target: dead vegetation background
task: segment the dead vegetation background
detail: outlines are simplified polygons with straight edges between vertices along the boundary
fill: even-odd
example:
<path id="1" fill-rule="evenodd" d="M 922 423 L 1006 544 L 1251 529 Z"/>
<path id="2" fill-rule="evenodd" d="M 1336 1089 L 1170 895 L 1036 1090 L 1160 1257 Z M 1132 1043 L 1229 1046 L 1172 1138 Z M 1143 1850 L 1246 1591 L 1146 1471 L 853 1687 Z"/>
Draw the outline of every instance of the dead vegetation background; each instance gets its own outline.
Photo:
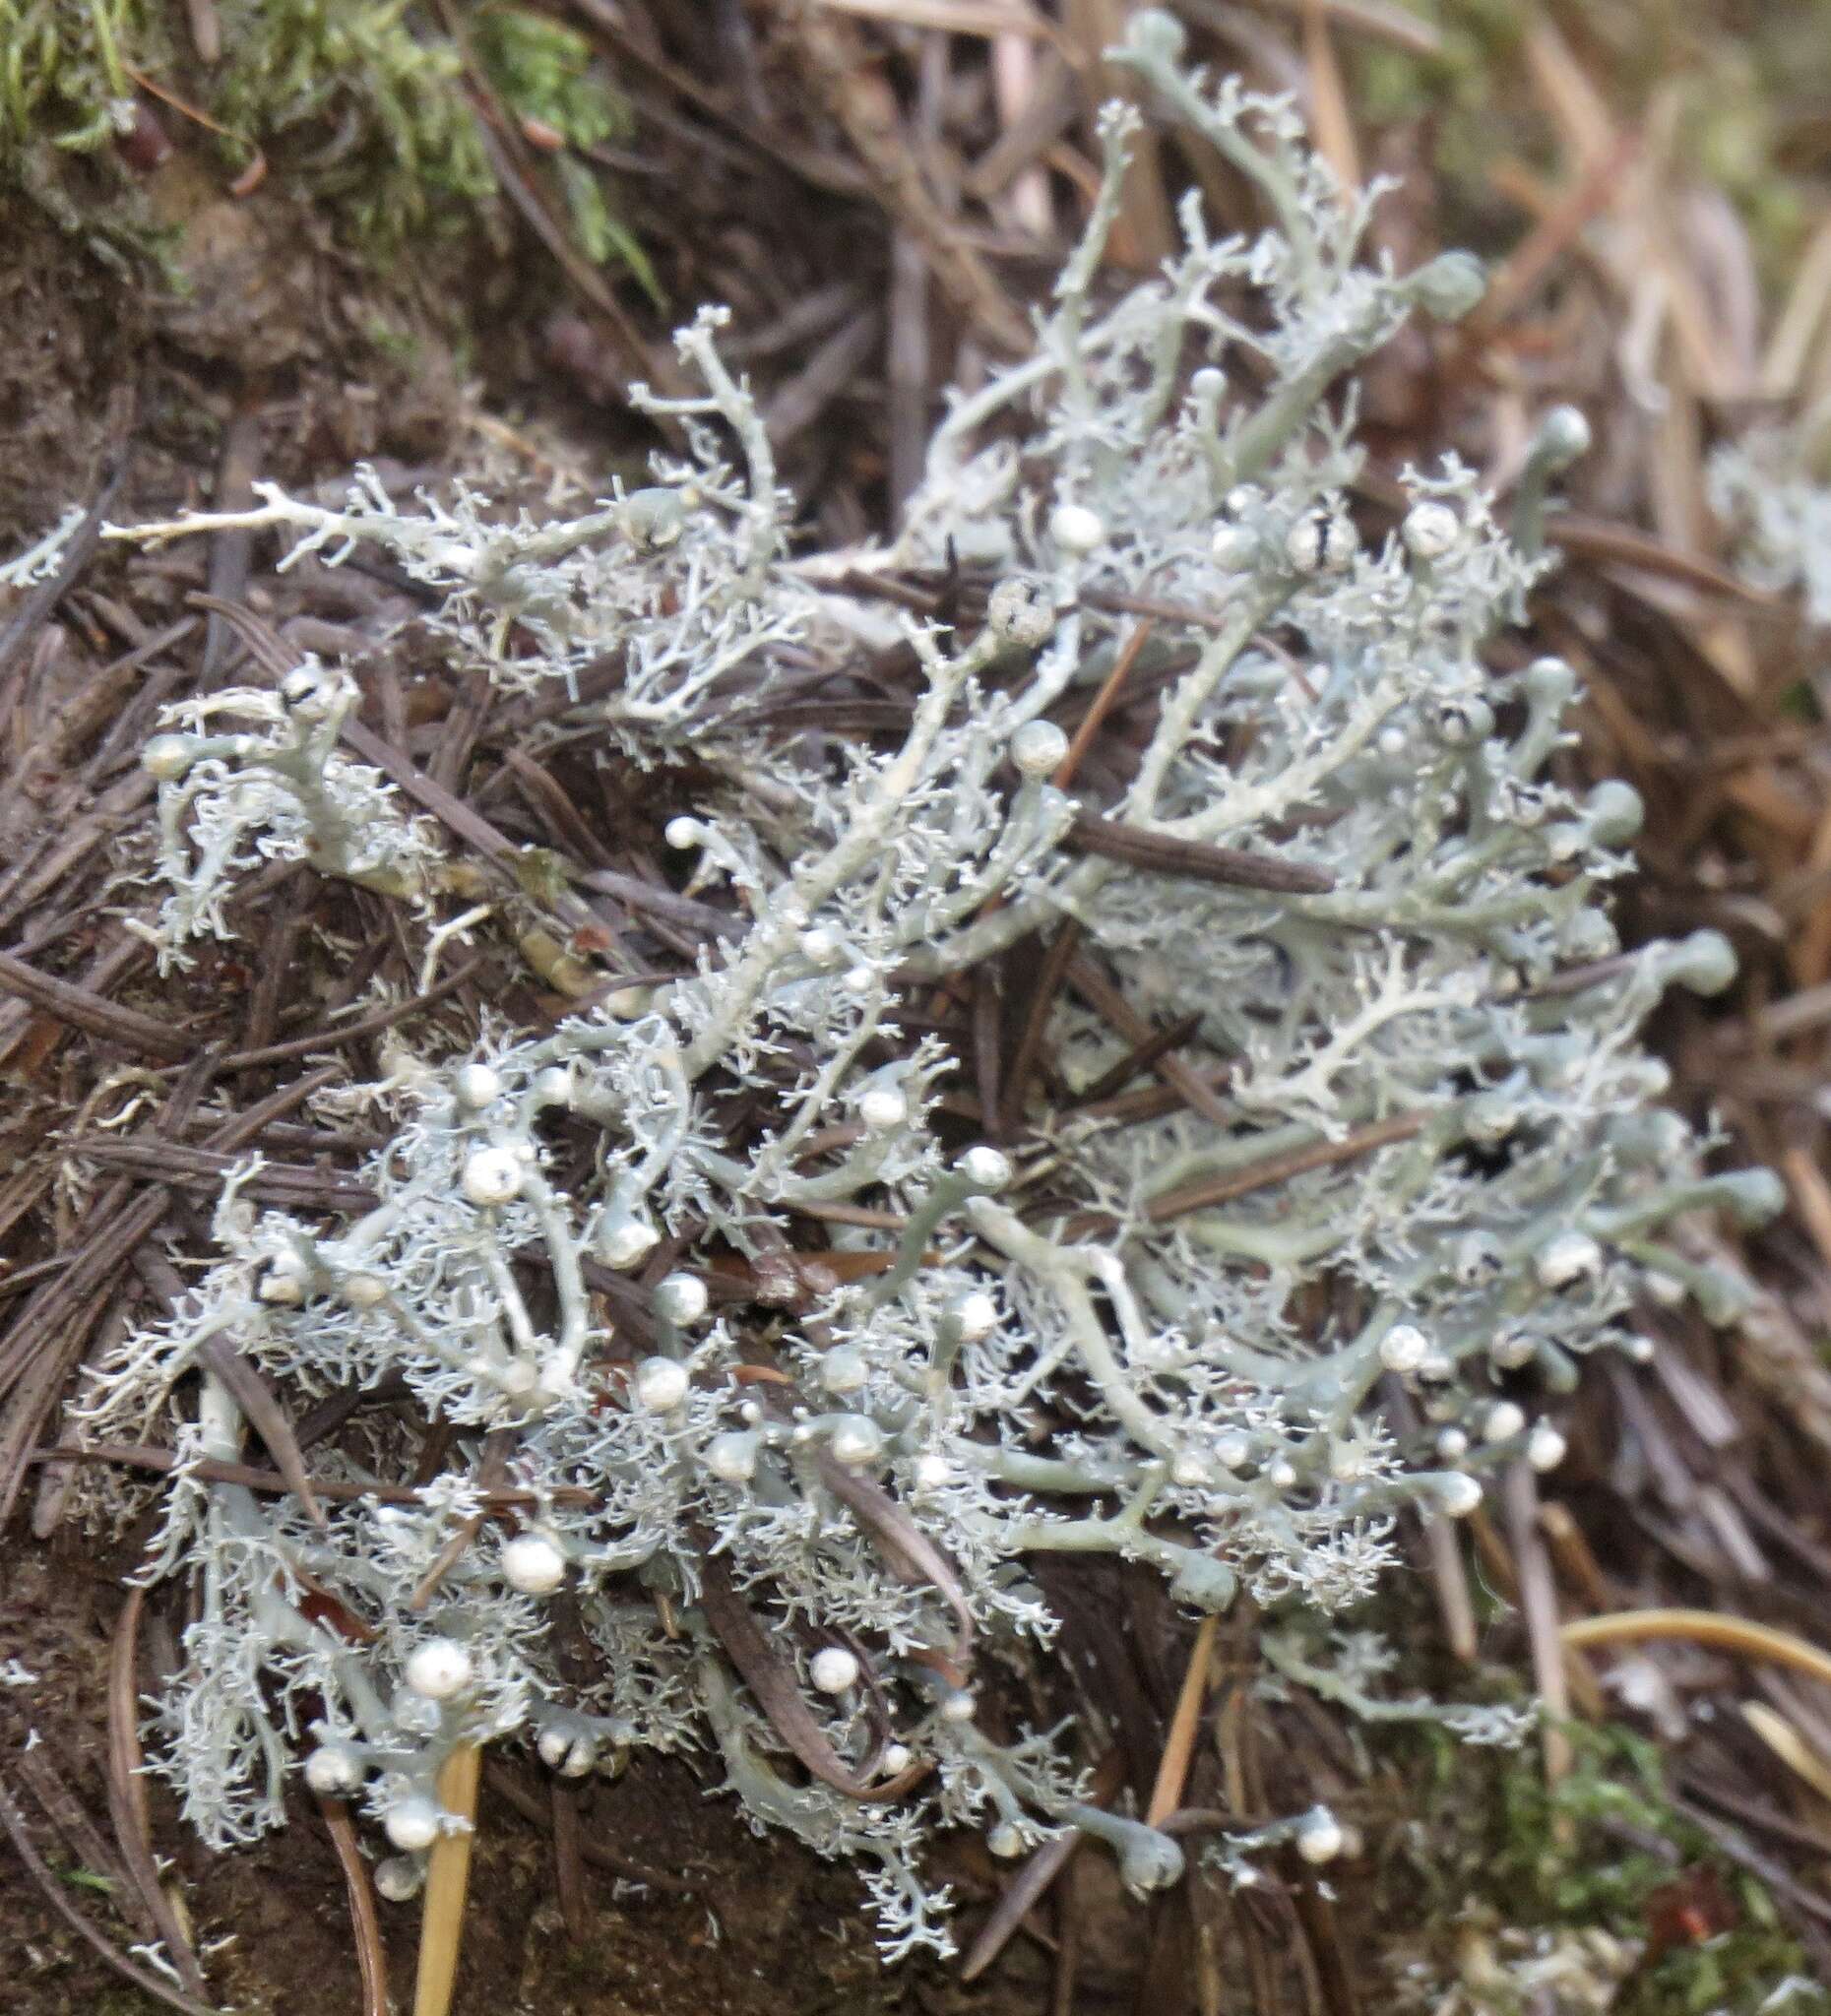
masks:
<path id="1" fill-rule="evenodd" d="M 64 1516 L 68 1468 L 40 1461 L 84 1354 L 168 1298 L 224 1168 L 254 1146 L 268 1159 L 256 1194 L 336 1209 L 369 1138 L 300 1116 L 328 1076 L 372 1073 L 380 1038 L 412 1015 L 552 1017 L 563 998 L 482 953 L 421 1000 L 384 905 L 292 868 L 265 874 L 237 906 L 239 937 L 167 986 L 122 922 L 121 849 L 152 798 L 135 759 L 160 704 L 237 678 L 250 653 L 315 649 L 360 662 L 375 759 L 424 807 L 487 847 L 546 847 L 593 875 L 594 894 L 551 921 L 559 947 L 589 968 L 600 929 L 677 960 L 695 925 L 667 886 L 659 828 L 693 788 L 537 766 L 515 746 L 520 715 L 416 664 L 402 582 L 354 567 L 273 578 L 243 535 L 145 557 L 99 546 L 99 526 L 242 494 L 251 475 L 331 482 L 363 454 L 396 485 L 480 468 L 531 496 L 592 485 L 650 446 L 620 398 L 631 378 L 667 382 L 667 329 L 702 299 L 725 300 L 812 540 L 852 541 L 895 520 L 940 397 L 1014 352 L 1094 185 L 1087 135 L 1125 0 L 554 0 L 627 107 L 628 128 L 594 160 L 653 282 L 581 246 L 558 168 L 569 144 L 463 74 L 497 183 L 489 230 L 379 268 L 294 182 L 309 135 L 232 176 L 208 142 L 213 0 L 172 1 L 173 65 L 141 78 L 119 167 L 164 224 L 167 266 L 110 268 L 16 189 L 0 294 L 19 356 L 0 404 L 0 520 L 15 546 L 76 498 L 89 513 L 56 577 L 0 604 L 0 1511 L 10 1522 L 0 1582 L 0 1961 L 21 2013 L 167 2006 L 377 2011 L 411 1979 L 415 1914 L 368 1905 L 347 1821 L 305 1805 L 284 1841 L 226 1862 L 203 1857 L 135 1774 L 134 1699 L 172 1652 L 175 1612 L 121 1597 L 133 1544 L 103 1553 Z M 1826 642 L 1792 600 L 1745 587 L 1704 492 L 1710 447 L 1765 420 L 1797 424 L 1831 393 L 1831 18 L 1821 6 L 1402 7 L 1394 0 L 1183 0 L 1202 53 L 1299 97 L 1344 181 L 1397 175 L 1378 229 L 1403 264 L 1466 242 L 1495 261 L 1486 304 L 1453 340 L 1408 337 L 1368 391 L 1366 511 L 1409 457 L 1451 443 L 1505 486 L 1546 405 L 1576 400 L 1598 434 L 1552 532 L 1566 562 L 1537 597 L 1517 649 L 1566 656 L 1588 689 L 1580 771 L 1628 777 L 1650 804 L 1632 933 L 1723 928 L 1743 959 L 1730 997 L 1672 1008 L 1659 1031 L 1679 1099 L 1787 1176 L 1794 1213 L 1737 1257 L 1760 1292 L 1731 1328 L 1658 1311 L 1652 1365 L 1587 1370 L 1569 1464 L 1475 1521 L 1469 1553 L 1420 1541 L 1418 1581 L 1393 1599 L 1421 1676 L 1445 1689 L 1527 1675 L 1556 1713 L 1532 1771 L 1547 1786 L 1583 1781 L 1596 1752 L 1562 1724 L 1629 1724 L 1655 1741 L 1685 1847 L 1618 1813 L 1585 1852 L 1668 1862 L 1634 1948 L 1536 1989 L 1535 2010 L 1693 2007 L 1683 1954 L 1732 1951 L 1725 1998 L 1760 1986 L 1751 1930 L 1831 1981 L 1831 1687 L 1793 1649 L 1824 1640 L 1831 1585 L 1830 769 Z M 961 1851 L 967 1964 L 879 1976 L 847 1875 L 740 1834 L 683 1767 L 656 1763 L 581 1793 L 507 1757 L 489 1766 L 456 2009 L 684 2013 L 690 2010 L 1349 2012 L 1400 2006 L 1409 1963 L 1429 2008 L 1505 2009 L 1495 1923 L 1446 1886 L 1414 1883 L 1441 1812 L 1401 1758 L 1365 1751 L 1314 1708 L 1260 1700 L 1250 1615 L 1190 1638 L 1155 1596 L 1104 1576 L 1054 1591 L 1069 1616 L 1058 1685 L 1102 1734 L 1104 1783 L 1187 1823 L 1326 1797 L 1361 1831 L 1330 1893 L 1294 1863 L 1250 1893 L 1196 1879 L 1146 1913 L 1120 1899 L 1099 1857 L 1010 1875 Z M 1168 244 L 1170 195 L 1193 180 L 1223 224 L 1251 219 L 1223 163 L 1169 133 L 1145 148 L 1126 202 L 1121 260 L 1148 269 Z M 982 1085 L 1051 980 L 1010 972 L 1004 1019 L 956 1003 L 956 1039 Z M 1577 1648 L 1562 1627 L 1652 1607 L 1714 1612 L 1659 1644 L 1603 1620 Z M 1442 1864 L 1506 1836 L 1440 1820 Z M 411 9 L 463 50 L 477 8 Z M 158 1937 L 179 1964 L 175 1985 L 130 1950 Z M 378 978 L 406 1005 L 343 1013 Z M 1578 1823 L 1542 1814 L 1553 1850 Z"/>

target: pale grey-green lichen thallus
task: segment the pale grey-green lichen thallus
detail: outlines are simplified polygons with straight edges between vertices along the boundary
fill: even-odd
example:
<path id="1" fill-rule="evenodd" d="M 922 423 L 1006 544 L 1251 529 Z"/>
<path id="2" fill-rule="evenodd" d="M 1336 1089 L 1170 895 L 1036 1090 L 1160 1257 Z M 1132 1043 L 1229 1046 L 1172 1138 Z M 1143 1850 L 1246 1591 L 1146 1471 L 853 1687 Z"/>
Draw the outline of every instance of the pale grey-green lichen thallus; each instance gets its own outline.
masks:
<path id="1" fill-rule="evenodd" d="M 627 673 L 564 732 L 728 780 L 667 828 L 697 890 L 729 882 L 746 924 L 683 979 L 635 987 L 545 1036 L 488 1029 L 467 1056 L 400 1058 L 378 1097 L 396 1131 L 368 1170 L 377 1208 L 346 1223 L 250 1210 L 232 1181 L 215 1221 L 222 1257 L 167 1323 L 113 1350 L 82 1398 L 89 1434 L 176 1447 L 153 1574 L 199 1577 L 198 1612 L 158 1712 L 159 1761 L 211 1841 L 240 1842 L 279 1822 L 288 1773 L 360 1800 L 396 1849 L 376 1881 L 401 1898 L 443 1828 L 435 1780 L 452 1745 L 525 1733 L 562 1775 L 614 1767 L 639 1744 L 715 1757 L 748 1819 L 860 1863 L 891 1954 L 946 1943 L 945 1901 L 921 1872 L 933 1829 L 974 1824 L 1005 1855 L 1064 1826 L 1101 1836 L 1140 1889 L 1181 1870 L 1174 1841 L 1092 1804 L 1061 1732 L 997 1743 L 980 1730 L 975 1645 L 1049 1641 L 1056 1622 L 1030 1567 L 1046 1553 L 1113 1554 L 1159 1571 L 1182 1604 L 1222 1610 L 1242 1586 L 1281 1610 L 1280 1672 L 1368 1715 L 1430 1712 L 1381 1697 L 1377 1654 L 1316 1622 L 1376 1588 L 1406 1506 L 1467 1514 L 1499 1464 L 1554 1465 L 1564 1440 L 1545 1415 L 1594 1348 L 1639 1351 L 1636 1300 L 1694 1289 L 1721 1314 L 1735 1293 L 1661 1239 L 1673 1214 L 1716 1204 L 1752 1219 L 1777 1201 L 1763 1174 L 1708 1175 L 1636 1032 L 1666 986 L 1722 987 L 1732 962 L 1710 936 L 1620 955 L 1605 903 L 1639 814 L 1623 786 L 1573 796 L 1552 772 L 1576 680 L 1554 660 L 1495 677 L 1482 654 L 1544 565 L 1456 460 L 1407 472 L 1396 529 L 1368 540 L 1353 514 L 1355 371 L 1412 317 L 1466 313 L 1481 274 L 1458 254 L 1404 275 L 1362 255 L 1368 202 L 1344 200 L 1285 105 L 1185 73 L 1175 22 L 1144 12 L 1118 59 L 1258 186 L 1266 227 L 1217 238 L 1191 197 L 1167 270 L 1123 292 L 1099 276 L 1136 111 L 1106 114 L 1105 186 L 1029 357 L 952 402 L 888 565 L 972 568 L 988 588 L 984 619 L 924 628 L 858 591 L 861 555 L 792 560 L 766 431 L 704 313 L 679 339 L 701 396 L 647 403 L 683 423 L 687 453 L 579 521 L 498 520 L 474 494 L 400 506 L 365 472 L 337 512 L 265 491 L 254 513 L 139 530 L 144 538 L 224 522 L 282 527 L 328 559 L 368 542 L 444 596 L 438 626 L 508 692 L 570 679 L 614 652 Z M 160 793 L 161 948 L 224 925 L 223 898 L 261 857 L 295 855 L 437 913 L 441 857 L 377 776 L 334 752 L 350 678 L 311 664 L 267 689 L 194 702 L 146 751 Z M 944 1152 L 933 1122 L 949 1052 L 896 1027 L 905 977 L 951 976 L 1070 916 L 1139 1018 L 1196 1021 L 1227 1079 L 1220 1105 L 1123 1124 L 1068 1106 L 1019 1148 Z M 241 1412 L 198 1355 L 219 1335 L 293 1393 L 400 1379 L 472 1460 L 406 1504 L 299 1504 L 196 1478 L 193 1460 L 240 1456 Z M 1142 745 L 1111 813 L 1145 834 L 1259 857 L 1267 887 L 1188 879 L 1067 849 L 1066 735 L 1112 671 L 1139 597 L 1158 614 L 1132 674 Z M 895 749 L 753 732 L 730 702 L 906 635 L 924 686 Z M 731 1665 L 720 1619 L 733 1594 L 759 1619 L 802 1713 L 794 1739 Z M 1055 1069 L 1072 1092 L 1108 1074 L 1129 1040 L 1067 993 L 1047 1030 Z M 635 1343 L 610 1341 L 589 1270 L 629 1273 L 687 1233 Z M 1308 1810 L 1223 1846 L 1230 1867 L 1282 1842 L 1320 1866 L 1348 1838 L 1330 1813 Z M 521 1510 L 450 1544 L 486 1504 L 470 1473 L 493 1430 Z M 765 1089 L 773 1119 L 747 1146 L 727 1139 L 714 1084 Z M 546 1641 L 561 1591 L 599 1655 L 582 1685 Z M 783 1249 L 812 1221 L 846 1263 L 800 1278 Z M 758 1302 L 709 1299 L 710 1258 L 747 1257 Z M 791 1387 L 740 1377 L 739 1329 L 767 1339 Z M 1418 1433 L 1377 1404 L 1382 1379 L 1410 1389 Z M 1572 431 L 1547 427 L 1529 515 Z M 1450 1709 L 1466 1734 L 1505 1736 L 1507 1717 Z M 362 1620 L 340 1634 L 308 1587 Z"/>

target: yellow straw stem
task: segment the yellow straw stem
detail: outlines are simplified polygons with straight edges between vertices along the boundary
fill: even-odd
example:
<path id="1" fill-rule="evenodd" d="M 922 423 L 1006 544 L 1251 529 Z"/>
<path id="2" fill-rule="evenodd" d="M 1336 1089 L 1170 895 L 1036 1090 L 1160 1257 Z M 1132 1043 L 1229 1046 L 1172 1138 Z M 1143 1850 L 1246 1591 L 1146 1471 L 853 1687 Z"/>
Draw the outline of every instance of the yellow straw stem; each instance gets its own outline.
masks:
<path id="1" fill-rule="evenodd" d="M 1146 1825 L 1156 1826 L 1180 1804 L 1193 1752 L 1201 1709 L 1207 1691 L 1210 1663 L 1218 1629 L 1218 1618 L 1212 1614 L 1205 1616 L 1199 1626 L 1166 1742 L 1156 1782 L 1146 1815 Z"/>
<path id="2" fill-rule="evenodd" d="M 454 1748 L 439 1772 L 436 1795 L 443 1809 L 467 1823 L 461 1830 L 441 1834 L 430 1849 L 413 2010 L 415 2016 L 449 2016 L 462 1936 L 480 1767 L 480 1746 L 463 1742 Z"/>
<path id="3" fill-rule="evenodd" d="M 1741 1712 L 1747 1724 L 1775 1754 L 1823 1798 L 1831 1801 L 1831 1769 L 1807 1744 L 1794 1725 L 1786 1718 L 1762 1703 L 1750 1701 L 1742 1704 Z"/>
<path id="4" fill-rule="evenodd" d="M 1653 1608 L 1611 1613 L 1576 1621 L 1562 1627 L 1560 1635 L 1566 1646 L 1579 1649 L 1644 1639 L 1682 1638 L 1785 1666 L 1831 1685 L 1831 1655 L 1795 1634 L 1743 1618 L 1701 1609 Z"/>

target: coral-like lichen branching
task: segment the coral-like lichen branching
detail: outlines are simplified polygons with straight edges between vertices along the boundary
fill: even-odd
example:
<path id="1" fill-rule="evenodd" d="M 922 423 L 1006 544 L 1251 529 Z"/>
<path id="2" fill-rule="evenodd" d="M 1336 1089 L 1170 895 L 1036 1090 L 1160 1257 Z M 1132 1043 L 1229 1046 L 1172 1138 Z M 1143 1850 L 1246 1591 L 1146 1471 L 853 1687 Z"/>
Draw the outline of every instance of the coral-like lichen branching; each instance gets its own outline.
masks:
<path id="1" fill-rule="evenodd" d="M 335 512 L 268 492 L 248 515 L 327 556 L 367 541 L 438 591 L 451 653 L 519 694 L 618 662 L 613 690 L 561 713 L 563 734 L 656 767 L 692 757 L 702 800 L 667 829 L 695 883 L 732 892 L 693 970 L 532 1035 L 491 1027 L 467 1054 L 401 1063 L 368 1215 L 331 1223 L 252 1210 L 233 1184 L 216 1218 L 222 1258 L 161 1328 L 130 1338 L 95 1371 L 81 1406 L 90 1436 L 176 1449 L 152 1574 L 197 1578 L 196 1619 L 159 1711 L 164 1765 L 209 1839 L 234 1843 L 281 1821 L 288 1774 L 360 1800 L 394 1845 L 393 1893 L 444 1826 L 434 1784 L 452 1746 L 524 1732 L 557 1772 L 581 1774 L 636 1745 L 708 1750 L 750 1819 L 861 1862 L 892 1954 L 946 1938 L 919 1851 L 937 1826 L 976 1824 L 1005 1854 L 1065 1826 L 1103 1836 L 1139 1889 L 1175 1877 L 1175 1841 L 1094 1804 L 1060 1735 L 995 1740 L 980 1713 L 988 1648 L 1054 1630 L 1034 1564 L 1066 1551 L 1144 1563 L 1193 1611 L 1256 1599 L 1322 1615 L 1373 1590 L 1406 1508 L 1465 1514 L 1500 1464 L 1558 1461 L 1554 1409 L 1590 1350 L 1628 1348 L 1647 1286 L 1699 1285 L 1660 1227 L 1699 1206 L 1758 1217 L 1776 1201 L 1764 1173 L 1708 1174 L 1636 1034 L 1665 987 L 1725 985 L 1730 953 L 1713 935 L 1623 951 L 1605 906 L 1640 809 L 1622 785 L 1573 794 L 1552 774 L 1576 681 L 1564 663 L 1486 655 L 1539 572 L 1539 501 L 1582 423 L 1549 416 L 1505 530 L 1474 473 L 1453 460 L 1404 473 L 1405 503 L 1375 539 L 1356 506 L 1355 371 L 1410 319 L 1466 313 L 1481 274 L 1457 254 L 1403 275 L 1362 256 L 1366 213 L 1302 147 L 1290 109 L 1184 74 L 1173 23 L 1141 13 L 1120 59 L 1258 185 L 1271 222 L 1256 236 L 1212 237 L 1193 199 L 1166 270 L 1114 298 L 1096 286 L 1135 113 L 1107 114 L 1105 187 L 1028 357 L 951 405 L 894 548 L 795 558 L 765 430 L 704 314 L 679 340 L 702 396 L 650 403 L 682 424 L 686 454 L 577 522 L 506 519 L 474 494 L 401 509 L 369 478 Z M 217 927 L 235 871 L 274 852 L 434 906 L 440 858 L 373 774 L 333 753 L 349 675 L 306 665 L 278 692 L 238 696 L 260 732 L 159 736 L 165 944 Z M 957 977 L 1029 941 L 1065 980 L 999 1084 L 969 1085 L 933 1025 Z M 390 1410 L 312 1453 L 322 1499 L 229 1481 L 260 1390 L 395 1395 Z M 872 655 L 917 680 L 901 727 L 874 740 L 828 731 L 804 703 Z M 1126 1097 L 1145 1038 L 1177 1029 L 1174 1095 Z M 1342 1832 L 1314 1811 L 1266 1832 L 1324 1860 Z M 1282 1639 L 1283 1682 L 1358 1693 Z M 944 624 L 872 585 L 947 582 Z M 1071 732 L 1113 701 L 1126 731 L 1071 749 Z M 409 1487 L 438 1423 L 434 1481 Z"/>

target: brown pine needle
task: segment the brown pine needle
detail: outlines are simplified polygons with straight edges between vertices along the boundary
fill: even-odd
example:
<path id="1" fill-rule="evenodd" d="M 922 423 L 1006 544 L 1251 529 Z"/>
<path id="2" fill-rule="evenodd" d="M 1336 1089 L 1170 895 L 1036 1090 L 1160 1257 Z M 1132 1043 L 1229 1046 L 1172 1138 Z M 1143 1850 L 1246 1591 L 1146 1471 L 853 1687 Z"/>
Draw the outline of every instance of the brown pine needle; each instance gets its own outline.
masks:
<path id="1" fill-rule="evenodd" d="M 1422 1112 L 1397 1115 L 1354 1129 L 1337 1140 L 1323 1140 L 1158 1194 L 1147 1204 L 1147 1214 L 1153 1222 L 1164 1222 L 1196 1210 L 1211 1209 L 1244 1195 L 1413 1138 L 1421 1130 L 1426 1117 Z"/>
<path id="2" fill-rule="evenodd" d="M 319 1798 L 318 1805 L 334 1845 L 345 1880 L 349 1904 L 363 2001 L 363 2016 L 389 2016 L 384 1954 L 369 1874 L 358 1846 L 355 1831 L 344 1800 Z"/>
<path id="3" fill-rule="evenodd" d="M 1031 1911 L 1037 1906 L 1088 1838 L 1081 1832 L 1067 1827 L 1034 1852 L 1005 1890 L 961 1966 L 961 1983 L 973 1982 L 994 1962 Z M 1092 1803 L 1105 1807 L 1116 1796 L 1125 1776 L 1118 1750 L 1109 1751 L 1096 1767 Z"/>
<path id="4" fill-rule="evenodd" d="M 460 1831 L 441 1834 L 430 1851 L 412 2016 L 449 2016 L 459 1956 L 473 1844 L 481 1751 L 474 1742 L 456 1745 L 438 1775 L 437 1796 L 443 1809 L 467 1823 Z"/>
<path id="5" fill-rule="evenodd" d="M 1116 701 L 1154 628 L 1153 621 L 1146 619 L 1133 627 L 1117 651 L 1112 667 L 1077 728 L 1066 752 L 1052 779 L 1056 788 L 1065 790 L 1071 783 L 1088 749 Z"/>

